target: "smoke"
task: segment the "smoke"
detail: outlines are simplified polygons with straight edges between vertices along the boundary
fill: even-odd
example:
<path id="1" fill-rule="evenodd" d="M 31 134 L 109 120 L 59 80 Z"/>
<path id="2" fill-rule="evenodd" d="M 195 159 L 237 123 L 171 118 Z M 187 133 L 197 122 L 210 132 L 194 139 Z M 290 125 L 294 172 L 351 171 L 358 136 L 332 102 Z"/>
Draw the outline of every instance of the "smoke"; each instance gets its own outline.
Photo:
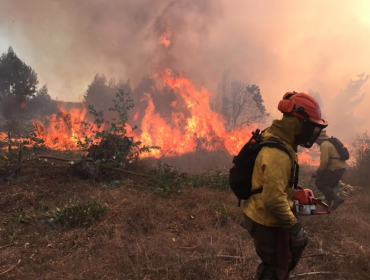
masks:
<path id="1" fill-rule="evenodd" d="M 227 69 L 237 79 L 259 85 L 267 107 L 272 117 L 279 117 L 280 113 L 276 109 L 278 101 L 286 91 L 313 91 L 321 96 L 325 116 L 331 124 L 339 123 L 338 108 L 328 104 L 339 104 L 348 100 L 341 94 L 346 90 L 347 82 L 359 73 L 370 72 L 368 62 L 370 58 L 370 22 L 369 18 L 370 6 L 366 0 L 344 0 L 339 6 L 336 0 L 320 1 L 306 1 L 202 0 L 98 0 L 90 1 L 68 0 L 60 1 L 44 0 L 26 1 L 0 0 L 0 52 L 4 52 L 10 43 L 21 59 L 36 70 L 41 84 L 47 83 L 51 96 L 64 100 L 80 100 L 96 73 L 125 80 L 130 79 L 134 88 L 139 84 L 143 76 L 167 67 L 180 71 L 199 87 L 205 86 L 210 93 L 215 93 L 223 72 Z M 359 133 L 369 127 L 370 122 L 366 120 L 353 127 L 350 122 L 343 123 L 348 127 L 337 125 L 328 128 L 329 132 L 348 139 L 348 135 Z M 364 104 L 369 104 L 369 95 L 366 95 L 351 107 L 354 120 L 367 112 Z M 171 29 L 170 43 L 167 47 L 159 43 L 159 37 Z M 362 92 L 369 92 L 369 84 L 363 84 Z"/>
<path id="2" fill-rule="evenodd" d="M 341 132 L 346 132 L 349 134 L 342 136 L 347 141 L 352 141 L 357 136 L 350 133 L 356 131 L 360 131 L 361 127 L 366 127 L 366 125 L 369 121 L 366 115 L 362 115 L 354 114 L 360 104 L 364 102 L 366 95 L 362 90 L 369 78 L 369 75 L 359 74 L 355 80 L 350 80 L 344 90 L 337 95 L 335 97 L 329 105 L 330 112 L 336 112 L 335 118 L 329 128 L 333 131 Z"/>

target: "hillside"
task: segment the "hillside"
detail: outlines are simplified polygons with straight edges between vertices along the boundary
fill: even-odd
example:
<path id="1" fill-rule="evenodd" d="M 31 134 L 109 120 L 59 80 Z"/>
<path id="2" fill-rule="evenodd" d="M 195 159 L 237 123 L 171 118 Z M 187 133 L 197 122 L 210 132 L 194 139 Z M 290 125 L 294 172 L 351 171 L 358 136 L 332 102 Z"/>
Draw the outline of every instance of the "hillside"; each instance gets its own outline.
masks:
<path id="1" fill-rule="evenodd" d="M 252 279 L 258 262 L 252 241 L 247 232 L 239 226 L 243 215 L 231 191 L 214 189 L 207 186 L 174 188 L 163 191 L 142 183 L 143 179 L 138 176 L 123 176 L 120 182 L 106 183 L 82 179 L 72 173 L 70 164 L 51 160 L 38 160 L 30 153 L 24 161 L 24 166 L 20 178 L 0 183 L 0 279 L 54 279 L 124 279 L 131 280 L 187 279 L 192 280 L 203 279 Z M 294 273 L 327 272 L 331 274 L 298 277 L 301 279 L 370 279 L 370 196 L 368 191 L 357 189 L 346 200 L 345 204 L 329 215 L 305 217 L 301 219 L 310 237 L 310 241 L 301 263 Z M 57 221 L 50 219 L 52 211 L 67 213 Z M 1 165 L 6 165 L 7 159 L 1 154 Z M 90 221 L 85 218 L 97 214 L 97 218 Z M 71 207 L 77 205 L 91 205 L 85 208 Z M 76 220 L 69 220 L 68 216 L 73 216 Z M 104 211 L 105 202 L 109 208 Z M 65 209 L 73 209 L 68 214 Z M 82 213 L 75 214 L 82 209 Z"/>

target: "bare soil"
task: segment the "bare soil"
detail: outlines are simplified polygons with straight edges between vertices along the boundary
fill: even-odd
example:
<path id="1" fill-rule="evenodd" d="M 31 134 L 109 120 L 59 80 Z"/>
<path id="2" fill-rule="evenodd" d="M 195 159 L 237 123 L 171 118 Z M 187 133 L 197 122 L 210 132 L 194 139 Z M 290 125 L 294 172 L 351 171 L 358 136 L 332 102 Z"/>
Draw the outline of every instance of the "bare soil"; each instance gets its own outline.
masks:
<path id="1" fill-rule="evenodd" d="M 231 191 L 214 190 L 207 188 L 185 188 L 179 193 L 173 192 L 166 196 L 147 188 L 137 186 L 108 189 L 101 188 L 102 183 L 90 180 L 82 179 L 72 173 L 67 163 L 49 161 L 39 161 L 29 157 L 24 160 L 21 176 L 8 182 L 0 182 L 0 279 L 60 280 L 71 279 L 124 279 L 131 280 L 187 279 L 191 280 L 218 279 L 252 279 L 259 261 L 251 239 L 246 231 L 239 226 L 243 215 Z M 331 274 L 296 277 L 300 279 L 370 279 L 370 193 L 363 189 L 351 196 L 346 198 L 346 202 L 330 215 L 302 217 L 301 220 L 310 237 L 310 242 L 301 262 L 293 274 L 313 272 L 330 272 Z M 109 204 L 109 210 L 91 223 L 77 226 L 73 226 L 37 221 L 23 223 L 16 220 L 21 212 L 60 208 L 72 201 L 87 201 L 92 199 Z M 130 177 L 135 184 L 136 177 Z"/>

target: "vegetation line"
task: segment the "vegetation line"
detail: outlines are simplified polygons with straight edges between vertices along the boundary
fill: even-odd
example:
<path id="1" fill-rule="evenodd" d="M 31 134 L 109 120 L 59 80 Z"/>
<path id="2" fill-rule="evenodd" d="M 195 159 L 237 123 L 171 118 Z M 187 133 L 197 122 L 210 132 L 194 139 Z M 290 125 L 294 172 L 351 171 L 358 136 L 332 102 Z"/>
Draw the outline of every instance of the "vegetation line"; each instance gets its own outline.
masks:
<path id="1" fill-rule="evenodd" d="M 150 187 L 144 186 L 133 184 L 128 183 L 128 184 L 125 185 L 128 186 L 129 186 L 141 188 L 151 189 L 159 191 L 164 191 L 163 188 L 157 187 Z M 177 190 L 166 190 L 166 192 L 180 192 Z"/>
<path id="2" fill-rule="evenodd" d="M 21 259 L 19 259 L 17 263 L 18 264 L 16 264 L 7 270 L 3 272 L 0 273 L 0 275 L 6 274 L 7 273 L 14 269 L 15 267 L 21 263 Z"/>

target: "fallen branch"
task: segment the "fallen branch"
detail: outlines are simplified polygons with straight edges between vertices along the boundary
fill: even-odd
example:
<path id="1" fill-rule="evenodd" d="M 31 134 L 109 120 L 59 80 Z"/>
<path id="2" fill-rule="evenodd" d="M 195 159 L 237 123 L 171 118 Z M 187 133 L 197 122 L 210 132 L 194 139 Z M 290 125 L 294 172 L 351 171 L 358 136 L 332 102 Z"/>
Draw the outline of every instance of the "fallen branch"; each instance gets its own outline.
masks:
<path id="1" fill-rule="evenodd" d="M 119 171 L 135 175 L 146 177 L 159 181 L 158 179 L 149 175 L 135 172 L 130 171 L 118 168 L 108 166 L 100 164 L 94 163 L 97 166 L 105 168 Z M 55 157 L 45 156 L 39 156 L 38 158 L 50 159 L 55 160 L 69 162 L 76 162 L 80 160 L 78 159 L 64 159 Z M 91 159 L 85 159 L 88 161 L 94 161 Z"/>
<path id="2" fill-rule="evenodd" d="M 239 256 L 224 255 L 216 255 L 215 257 L 223 258 L 236 259 L 243 259 L 243 257 Z"/>
<path id="3" fill-rule="evenodd" d="M 354 256 L 351 254 L 314 254 L 316 255 L 303 256 L 300 258 L 309 258 L 314 257 L 329 256 L 339 257 L 343 257 Z"/>
<path id="4" fill-rule="evenodd" d="M 207 256 L 193 256 L 194 258 L 190 260 L 200 259 L 217 258 L 234 259 L 244 259 L 240 256 L 224 255 L 211 255 Z"/>
<path id="5" fill-rule="evenodd" d="M 324 271 L 320 272 L 310 272 L 306 273 L 296 274 L 290 276 L 289 279 L 303 277 L 310 276 L 325 275 L 329 275 L 338 274 L 338 272 Z"/>
<path id="6" fill-rule="evenodd" d="M 10 246 L 14 245 L 14 243 L 12 243 L 2 246 L 0 246 L 0 249 L 3 249 Z"/>
<path id="7" fill-rule="evenodd" d="M 38 156 L 38 158 L 51 159 L 53 160 L 64 161 L 68 162 L 75 161 L 74 159 L 65 159 L 53 157 L 47 156 Z"/>
<path id="8" fill-rule="evenodd" d="M 7 273 L 14 269 L 15 267 L 21 263 L 21 259 L 19 259 L 17 263 L 18 264 L 16 264 L 7 270 L 3 272 L 0 273 L 0 275 L 6 274 Z"/>
<path id="9" fill-rule="evenodd" d="M 177 248 L 185 250 L 192 250 L 196 249 L 201 245 L 199 244 L 194 246 L 188 247 L 184 247 L 178 246 Z"/>

